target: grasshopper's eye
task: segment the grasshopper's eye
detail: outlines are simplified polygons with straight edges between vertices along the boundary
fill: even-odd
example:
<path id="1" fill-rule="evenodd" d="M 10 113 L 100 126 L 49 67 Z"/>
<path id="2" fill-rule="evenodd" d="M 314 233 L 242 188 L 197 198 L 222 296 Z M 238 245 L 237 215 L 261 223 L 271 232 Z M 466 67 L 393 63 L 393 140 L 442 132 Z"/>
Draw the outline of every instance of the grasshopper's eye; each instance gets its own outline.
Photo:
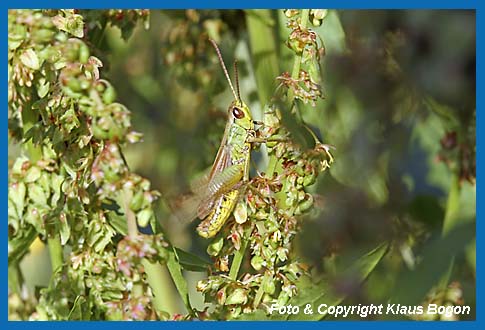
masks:
<path id="1" fill-rule="evenodd" d="M 238 119 L 242 119 L 245 115 L 243 111 L 240 109 L 236 107 L 235 106 L 232 110 L 232 113 L 234 117 Z"/>

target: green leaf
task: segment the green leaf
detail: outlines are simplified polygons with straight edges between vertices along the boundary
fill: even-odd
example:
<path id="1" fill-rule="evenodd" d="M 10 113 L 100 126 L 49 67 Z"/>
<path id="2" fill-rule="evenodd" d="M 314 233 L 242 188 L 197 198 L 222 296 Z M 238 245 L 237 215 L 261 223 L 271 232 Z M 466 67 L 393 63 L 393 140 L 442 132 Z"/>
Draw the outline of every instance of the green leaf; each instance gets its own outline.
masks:
<path id="1" fill-rule="evenodd" d="M 145 227 L 150 223 L 150 219 L 154 216 L 153 211 L 149 206 L 148 208 L 146 208 L 137 213 L 137 222 L 140 227 Z"/>
<path id="2" fill-rule="evenodd" d="M 207 271 L 210 266 L 211 266 L 211 262 L 191 253 L 185 251 L 178 248 L 174 248 L 177 254 L 179 261 L 180 265 L 186 270 L 190 271 L 203 272 Z"/>
<path id="3" fill-rule="evenodd" d="M 476 239 L 475 239 L 467 246 L 466 251 L 466 257 L 469 264 L 472 268 L 474 273 L 476 274 Z"/>
<path id="4" fill-rule="evenodd" d="M 315 320 L 320 320 L 326 316 L 316 312 L 316 308 L 321 304 L 325 304 L 334 306 L 338 305 L 346 298 L 345 295 L 341 295 L 333 293 L 330 284 L 326 279 L 314 284 L 308 277 L 302 277 L 297 284 L 299 290 L 299 294 L 289 300 L 286 305 L 299 306 L 300 313 L 292 315 L 281 315 L 275 312 L 271 315 L 267 316 L 263 311 L 259 310 L 253 313 L 243 315 L 240 319 L 247 320 Z M 388 247 L 388 243 L 383 243 L 360 258 L 342 274 L 343 277 L 351 275 L 355 279 L 362 283 L 366 279 L 383 257 L 387 251 Z M 307 303 L 311 305 L 314 313 L 307 315 L 303 312 Z"/>
<path id="5" fill-rule="evenodd" d="M 313 306 L 314 313 L 307 315 L 303 313 L 288 316 L 288 320 L 318 320 L 323 318 L 327 315 L 323 314 L 315 313 L 315 308 L 322 304 L 326 304 L 329 306 L 338 306 L 346 297 L 342 295 L 332 293 L 332 290 L 327 281 L 323 280 L 315 286 L 312 285 L 309 289 L 301 289 L 302 293 L 289 301 L 289 304 L 300 306 L 301 312 L 309 302 Z M 383 243 L 365 255 L 361 257 L 351 266 L 344 272 L 343 277 L 351 276 L 355 280 L 362 282 L 369 276 L 388 250 L 388 243 Z"/>
<path id="6" fill-rule="evenodd" d="M 15 234 L 20 227 L 21 223 L 21 219 L 18 213 L 16 208 L 13 203 L 13 202 L 9 196 L 8 203 L 8 223 L 9 229 L 14 236 Z"/>
<path id="7" fill-rule="evenodd" d="M 98 253 L 104 250 L 105 250 L 106 246 L 112 242 L 112 238 L 115 234 L 114 230 L 108 226 L 106 226 L 106 229 L 110 228 L 109 229 L 101 233 L 101 234 L 96 241 L 94 245 L 94 251 Z"/>
<path id="8" fill-rule="evenodd" d="M 86 298 L 83 296 L 78 295 L 75 300 L 67 318 L 69 320 L 86 320 L 86 317 L 89 317 L 89 315 L 84 315 L 86 311 L 85 311 L 87 303 Z"/>
<path id="9" fill-rule="evenodd" d="M 322 37 L 325 45 L 325 52 L 331 55 L 340 54 L 344 52 L 346 48 L 346 36 L 337 11 L 335 10 L 330 10 L 324 19 L 322 25 L 314 28 L 318 35 Z"/>
<path id="10" fill-rule="evenodd" d="M 22 24 L 10 24 L 9 22 L 8 40 L 8 44 L 9 50 L 15 50 L 25 41 L 27 33 L 27 26 Z"/>
<path id="11" fill-rule="evenodd" d="M 29 158 L 28 158 L 24 155 L 20 155 L 22 156 L 17 157 L 11 169 L 11 173 L 14 174 L 21 174 L 23 173 L 23 169 L 22 171 L 25 162 L 29 162 Z"/>
<path id="12" fill-rule="evenodd" d="M 171 276 L 180 295 L 189 313 L 193 310 L 192 309 L 189 298 L 188 291 L 187 283 L 184 278 L 182 274 L 182 268 L 178 258 L 177 251 L 174 249 L 168 252 L 169 257 L 167 261 L 167 266 Z"/>
<path id="13" fill-rule="evenodd" d="M 40 169 L 36 166 L 32 166 L 26 173 L 24 181 L 27 183 L 35 182 L 36 181 L 40 178 L 41 174 L 41 173 Z"/>
<path id="14" fill-rule="evenodd" d="M 60 119 L 62 122 L 64 128 L 67 132 L 71 132 L 73 129 L 77 128 L 81 125 L 78 118 L 77 119 L 76 113 L 72 107 L 70 109 L 66 110 L 62 116 L 61 115 Z"/>
<path id="15" fill-rule="evenodd" d="M 411 143 L 415 144 L 413 148 L 417 147 L 423 150 L 427 154 L 426 164 L 428 168 L 426 180 L 427 184 L 438 188 L 445 192 L 448 191 L 451 178 L 451 173 L 448 167 L 442 162 L 436 162 L 436 156 L 441 152 L 441 144 L 437 142 L 443 137 L 447 130 L 441 118 L 433 113 L 422 120 L 418 121 L 414 126 L 411 136 Z"/>
<path id="16" fill-rule="evenodd" d="M 448 106 L 443 104 L 438 103 L 436 100 L 431 97 L 426 97 L 424 101 L 425 106 L 431 111 L 438 115 L 440 119 L 444 121 L 444 125 L 448 127 L 445 127 L 450 130 L 459 127 L 459 121 L 457 118 L 457 114 L 455 110 Z"/>
<path id="17" fill-rule="evenodd" d="M 245 290 L 241 288 L 236 288 L 227 298 L 224 304 L 227 305 L 239 305 L 244 304 L 246 303 L 248 298 Z"/>
<path id="18" fill-rule="evenodd" d="M 70 226 L 65 216 L 59 217 L 60 227 L 60 234 L 61 244 L 64 245 L 68 242 L 69 238 L 70 238 L 71 230 Z"/>
<path id="19" fill-rule="evenodd" d="M 12 263 L 19 262 L 22 258 L 29 250 L 30 246 L 37 236 L 37 232 L 34 227 L 30 225 L 22 228 L 22 231 L 20 231 L 13 237 L 9 237 L 8 246 L 8 264 L 11 265 Z"/>
<path id="20" fill-rule="evenodd" d="M 64 10 L 65 17 L 58 15 L 52 18 L 53 23 L 59 30 L 67 32 L 75 36 L 75 37 L 82 38 L 84 35 L 84 27 L 83 16 L 76 14 L 71 10 Z"/>
<path id="21" fill-rule="evenodd" d="M 108 222 L 116 231 L 118 233 L 125 236 L 129 233 L 128 232 L 126 217 L 124 215 L 120 215 L 115 212 L 108 212 L 107 215 Z"/>
<path id="22" fill-rule="evenodd" d="M 39 59 L 36 53 L 31 49 L 29 49 L 20 55 L 20 59 L 23 64 L 28 67 L 34 70 L 38 70 L 40 67 L 40 63 Z"/>
<path id="23" fill-rule="evenodd" d="M 224 237 L 220 236 L 218 236 L 208 245 L 207 249 L 207 253 L 211 256 L 217 256 L 221 250 L 223 246 L 224 242 Z"/>
<path id="24" fill-rule="evenodd" d="M 43 98 L 48 94 L 50 86 L 50 82 L 45 78 L 41 77 L 37 82 L 36 86 L 37 92 L 37 96 L 38 94 L 39 98 Z"/>
<path id="25" fill-rule="evenodd" d="M 392 301 L 405 305 L 419 304 L 432 287 L 437 284 L 442 277 L 449 269 L 451 260 L 458 254 L 463 253 L 468 243 L 471 243 L 475 237 L 475 223 L 468 222 L 449 231 L 445 237 L 432 240 L 423 247 L 421 255 L 420 261 L 414 270 L 407 270 L 401 273 L 396 281 L 397 285 L 392 296 Z"/>
<path id="26" fill-rule="evenodd" d="M 120 26 L 121 36 L 124 40 L 128 40 L 132 34 L 134 29 L 134 26 L 130 25 L 125 25 L 121 27 Z"/>
<path id="27" fill-rule="evenodd" d="M 315 145 L 315 141 L 313 137 L 309 131 L 305 127 L 301 125 L 301 121 L 294 115 L 290 112 L 290 108 L 291 107 L 287 106 L 280 107 L 281 111 L 281 119 L 283 126 L 285 126 L 290 133 L 293 140 L 305 150 L 313 148 Z"/>
<path id="28" fill-rule="evenodd" d="M 274 26 L 275 12 L 270 10 L 248 10 L 246 13 L 246 22 L 247 24 L 251 49 L 251 58 L 253 62 L 258 94 L 261 105 L 266 104 L 270 99 L 276 86 L 276 82 L 275 78 L 280 74 L 278 63 L 278 46 L 275 39 Z"/>
<path id="29" fill-rule="evenodd" d="M 15 183 L 11 184 L 8 194 L 8 198 L 13 204 L 15 208 L 16 213 L 16 217 L 17 219 L 21 219 L 23 214 L 23 210 L 25 205 L 26 185 L 22 182 L 17 182 L 19 183 Z"/>
<path id="30" fill-rule="evenodd" d="M 29 197 L 35 205 L 42 206 L 40 207 L 45 207 L 47 204 L 47 198 L 46 194 L 42 188 L 42 187 L 33 183 L 29 185 L 28 189 L 28 193 Z"/>
<path id="31" fill-rule="evenodd" d="M 414 219 L 427 225 L 436 227 L 440 226 L 444 217 L 444 211 L 437 198 L 433 196 L 427 195 L 417 195 L 410 203 L 408 207 L 409 213 Z"/>

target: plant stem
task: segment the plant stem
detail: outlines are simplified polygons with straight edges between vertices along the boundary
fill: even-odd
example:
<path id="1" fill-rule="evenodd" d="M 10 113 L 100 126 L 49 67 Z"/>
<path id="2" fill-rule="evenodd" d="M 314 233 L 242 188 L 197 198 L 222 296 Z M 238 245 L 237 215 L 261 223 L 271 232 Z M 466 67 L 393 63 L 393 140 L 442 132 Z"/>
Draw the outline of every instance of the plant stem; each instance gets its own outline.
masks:
<path id="1" fill-rule="evenodd" d="M 302 57 L 302 53 L 299 53 L 301 54 L 296 53 L 294 58 L 294 62 L 292 71 L 291 78 L 295 80 L 299 78 L 300 73 L 300 69 Z M 300 19 L 301 17 L 300 24 L 300 25 L 303 30 L 306 29 L 308 20 L 309 18 L 309 9 L 302 9 Z M 294 93 L 292 89 L 289 89 L 288 94 L 289 103 L 292 105 L 295 97 Z"/>
<path id="2" fill-rule="evenodd" d="M 265 273 L 261 285 L 258 290 L 255 297 L 253 307 L 254 308 L 256 309 L 259 305 L 259 303 L 260 303 L 264 293 L 264 289 L 268 282 L 268 281 L 272 280 L 271 277 L 267 276 L 267 273 Z"/>
<path id="3" fill-rule="evenodd" d="M 293 66 L 291 75 L 292 79 L 298 79 L 300 74 L 300 65 L 301 67 L 302 54 L 295 54 Z M 268 177 L 272 178 L 275 171 L 278 165 L 278 160 L 275 154 L 271 153 L 269 157 L 268 167 L 266 172 Z M 301 9 L 301 19 L 300 24 L 302 29 L 306 29 L 309 16 L 309 9 Z M 276 194 L 278 201 L 278 206 L 283 208 L 287 207 L 285 205 L 286 198 L 285 197 L 285 188 L 284 186 L 280 193 Z M 288 91 L 288 101 L 291 109 L 294 105 L 295 96 L 293 90 L 290 88 Z M 301 121 L 301 117 L 298 111 L 296 113 L 297 119 Z"/>
<path id="4" fill-rule="evenodd" d="M 235 252 L 231 267 L 229 274 L 230 278 L 235 281 L 237 278 L 245 253 L 249 239 L 248 235 L 252 232 L 252 227 L 250 227 L 245 231 L 244 236 L 241 240 L 241 245 L 239 250 Z"/>
<path id="5" fill-rule="evenodd" d="M 22 112 L 23 133 L 26 134 L 26 132 L 30 130 L 38 121 L 38 113 L 32 109 L 32 102 L 25 106 Z M 31 139 L 24 143 L 25 149 L 28 151 L 29 157 L 32 163 L 36 162 L 42 158 L 42 151 L 41 147 L 35 146 Z"/>
<path id="6" fill-rule="evenodd" d="M 122 192 L 123 206 L 127 222 L 127 228 L 129 237 L 133 239 L 134 238 L 138 235 L 138 230 L 135 213 L 131 210 L 130 206 L 130 202 L 132 198 L 133 192 L 130 190 L 125 190 Z"/>
<path id="7" fill-rule="evenodd" d="M 260 102 L 262 106 L 270 99 L 273 92 L 275 82 L 274 78 L 279 75 L 278 47 L 275 41 L 274 28 L 274 18 L 271 10 L 248 10 L 246 13 L 246 20 L 254 70 L 256 81 L 258 88 L 257 90 Z"/>
<path id="8" fill-rule="evenodd" d="M 160 263 L 152 263 L 147 260 L 142 260 L 145 272 L 147 276 L 147 280 L 153 293 L 153 304 L 156 310 L 161 311 L 165 311 L 173 315 L 176 311 L 175 299 L 165 299 L 168 297 L 175 297 L 175 294 L 173 294 L 173 288 L 169 285 L 170 281 L 170 277 Z"/>
<path id="9" fill-rule="evenodd" d="M 15 264 L 10 264 L 8 267 L 8 287 L 12 293 L 20 294 L 20 285 L 21 281 L 20 279 L 21 275 L 19 267 L 17 262 L 13 263 Z"/>
<path id="10" fill-rule="evenodd" d="M 193 309 L 192 308 L 189 297 L 187 283 L 183 276 L 181 267 L 177 256 L 175 250 L 169 251 L 169 257 L 167 261 L 167 268 L 174 283 L 176 288 L 186 307 L 190 315 Z"/>
<path id="11" fill-rule="evenodd" d="M 443 224 L 442 235 L 446 236 L 451 229 L 455 227 L 458 222 L 459 217 L 458 217 L 460 209 L 460 181 L 458 172 L 453 170 L 452 174 L 450 186 L 444 220 Z M 440 281 L 438 285 L 443 291 L 447 287 L 451 277 L 453 269 L 454 263 L 454 257 L 450 261 L 449 267 L 445 274 Z"/>
<path id="12" fill-rule="evenodd" d="M 451 179 L 450 188 L 447 201 L 445 214 L 442 232 L 444 236 L 452 229 L 457 225 L 459 219 L 460 205 L 460 193 L 461 191 L 459 174 L 455 171 L 453 171 Z"/>
<path id="13" fill-rule="evenodd" d="M 272 178 L 276 169 L 278 159 L 272 154 L 271 153 L 267 167 L 266 173 L 268 178 Z"/>
<path id="14" fill-rule="evenodd" d="M 54 272 L 58 269 L 63 265 L 63 249 L 61 244 L 59 235 L 57 233 L 52 236 L 48 238 L 48 245 L 51 263 L 52 271 Z"/>

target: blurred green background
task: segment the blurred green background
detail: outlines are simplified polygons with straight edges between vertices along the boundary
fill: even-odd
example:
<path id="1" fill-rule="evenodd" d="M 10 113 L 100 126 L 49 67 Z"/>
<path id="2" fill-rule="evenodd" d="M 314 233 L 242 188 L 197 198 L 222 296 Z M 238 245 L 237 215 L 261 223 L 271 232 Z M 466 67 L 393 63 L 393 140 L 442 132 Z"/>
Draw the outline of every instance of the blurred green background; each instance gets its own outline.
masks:
<path id="1" fill-rule="evenodd" d="M 466 246 L 466 253 L 456 257 L 448 280 L 460 282 L 465 305 L 475 305 L 475 246 L 459 237 L 450 241 L 439 240 L 442 234 L 461 224 L 475 221 L 475 12 L 435 10 L 391 11 L 331 10 L 317 31 L 325 46 L 322 67 L 324 98 L 314 107 L 306 106 L 304 119 L 320 132 L 323 142 L 335 146 L 333 168 L 319 178 L 314 188 L 320 208 L 306 217 L 294 253 L 312 266 L 316 275 L 334 279 L 335 287 L 350 294 L 347 303 L 384 303 L 405 288 L 409 301 L 420 300 L 449 265 L 449 254 Z M 172 220 L 167 201 L 188 190 L 189 181 L 209 167 L 213 162 L 225 125 L 225 111 L 231 100 L 231 95 L 214 51 L 206 40 L 210 36 L 218 41 L 228 68 L 237 57 L 242 96 L 250 106 L 255 119 L 260 119 L 262 106 L 254 73 L 262 67 L 251 53 L 247 23 L 269 13 L 270 28 L 284 32 L 282 13 L 250 11 L 163 11 L 151 10 L 148 31 L 140 23 L 126 43 L 117 28 L 107 29 L 100 40 L 100 57 L 105 65 L 100 74 L 112 82 L 118 93 L 118 99 L 132 111 L 134 128 L 144 134 L 144 142 L 127 147 L 125 155 L 132 170 L 148 178 L 162 194 L 157 217 L 171 241 L 177 246 L 206 258 L 206 241 L 195 234 L 196 223 L 187 226 Z M 386 239 L 392 242 L 390 251 L 363 287 L 355 286 L 338 277 L 339 269 Z M 451 189 L 458 179 L 457 211 L 450 225 L 444 225 Z M 291 70 L 291 56 L 283 41 L 277 56 L 279 64 L 278 73 Z M 266 161 L 256 150 L 254 157 L 256 168 Z M 274 77 L 268 76 L 267 84 L 277 87 Z M 192 287 L 199 275 L 191 272 Z"/>

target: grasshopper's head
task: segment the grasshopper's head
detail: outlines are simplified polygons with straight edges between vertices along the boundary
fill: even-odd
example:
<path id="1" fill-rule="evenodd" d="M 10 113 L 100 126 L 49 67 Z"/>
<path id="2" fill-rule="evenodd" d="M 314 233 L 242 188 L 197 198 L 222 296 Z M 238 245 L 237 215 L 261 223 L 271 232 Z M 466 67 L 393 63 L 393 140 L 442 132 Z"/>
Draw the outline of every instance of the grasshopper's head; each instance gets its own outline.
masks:
<path id="1" fill-rule="evenodd" d="M 235 124 L 249 130 L 254 128 L 254 126 L 252 118 L 249 107 L 241 100 L 236 100 L 231 103 L 228 109 L 228 115 L 230 119 L 232 119 Z"/>

